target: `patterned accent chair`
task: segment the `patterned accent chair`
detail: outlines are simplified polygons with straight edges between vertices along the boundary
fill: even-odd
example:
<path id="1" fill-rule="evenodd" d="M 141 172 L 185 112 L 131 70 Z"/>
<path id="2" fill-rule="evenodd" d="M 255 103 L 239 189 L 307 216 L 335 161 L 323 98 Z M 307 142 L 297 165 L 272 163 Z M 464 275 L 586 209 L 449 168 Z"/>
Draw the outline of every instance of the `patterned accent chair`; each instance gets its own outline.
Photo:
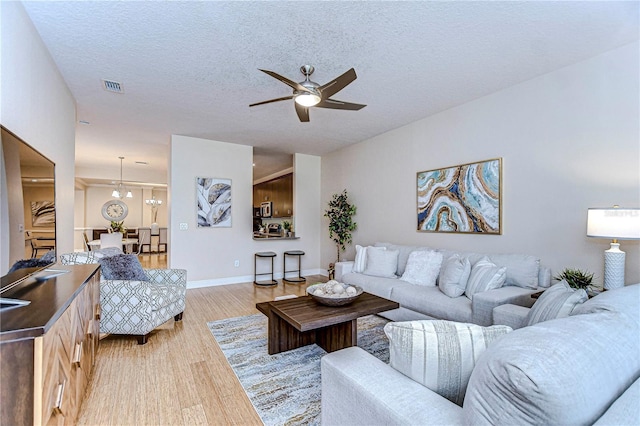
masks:
<path id="1" fill-rule="evenodd" d="M 146 343 L 152 330 L 164 323 L 173 317 L 175 321 L 181 321 L 185 307 L 187 272 L 183 269 L 144 269 L 151 281 L 108 280 L 101 277 L 100 284 L 100 300 L 101 306 L 100 333 L 135 335 L 141 345 Z M 97 251 L 62 254 L 59 261 L 64 265 L 99 263 L 98 259 L 105 255 Z"/>

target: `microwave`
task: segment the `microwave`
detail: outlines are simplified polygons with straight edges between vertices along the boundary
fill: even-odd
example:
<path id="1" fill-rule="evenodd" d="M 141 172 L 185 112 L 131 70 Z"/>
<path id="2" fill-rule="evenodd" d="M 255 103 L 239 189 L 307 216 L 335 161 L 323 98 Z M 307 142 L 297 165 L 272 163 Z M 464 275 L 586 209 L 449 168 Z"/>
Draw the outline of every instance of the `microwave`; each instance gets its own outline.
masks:
<path id="1" fill-rule="evenodd" d="M 261 204 L 260 213 L 261 217 L 266 218 L 268 218 L 272 216 L 272 202 L 270 201 L 268 202 L 262 202 Z"/>

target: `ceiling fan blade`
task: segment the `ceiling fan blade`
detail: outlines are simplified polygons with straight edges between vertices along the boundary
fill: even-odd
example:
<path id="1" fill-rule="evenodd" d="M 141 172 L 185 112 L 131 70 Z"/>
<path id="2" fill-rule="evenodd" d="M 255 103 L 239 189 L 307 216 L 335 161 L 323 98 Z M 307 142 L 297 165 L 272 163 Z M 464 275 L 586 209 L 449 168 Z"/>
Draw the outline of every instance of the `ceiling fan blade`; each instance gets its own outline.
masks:
<path id="1" fill-rule="evenodd" d="M 297 102 L 294 102 L 296 112 L 301 122 L 309 122 L 309 110 L 308 108 L 298 104 Z"/>
<path id="2" fill-rule="evenodd" d="M 291 80 L 288 79 L 272 71 L 262 69 L 258 69 L 261 71 L 286 84 L 294 89 L 299 91 L 308 92 L 309 90 L 300 84 Z"/>
<path id="3" fill-rule="evenodd" d="M 328 83 L 318 88 L 321 94 L 323 99 L 328 99 L 333 95 L 341 90 L 356 79 L 357 77 L 355 70 L 352 68 L 340 76 Z"/>
<path id="4" fill-rule="evenodd" d="M 331 109 L 354 110 L 360 110 L 367 105 L 345 102 L 341 101 L 332 99 L 324 99 L 314 107 L 328 108 Z"/>
<path id="5" fill-rule="evenodd" d="M 293 98 L 293 95 L 285 97 L 283 97 L 269 100 L 249 105 L 249 107 L 251 107 L 280 101 L 289 100 Z"/>

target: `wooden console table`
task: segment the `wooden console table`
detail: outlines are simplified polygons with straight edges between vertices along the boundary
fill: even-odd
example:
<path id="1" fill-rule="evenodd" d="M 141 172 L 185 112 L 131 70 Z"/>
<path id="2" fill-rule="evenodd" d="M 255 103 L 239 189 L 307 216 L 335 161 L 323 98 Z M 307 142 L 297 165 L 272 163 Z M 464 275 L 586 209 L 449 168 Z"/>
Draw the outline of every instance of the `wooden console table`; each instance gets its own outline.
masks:
<path id="1" fill-rule="evenodd" d="M 30 278 L 2 296 L 31 301 L 29 305 L 3 310 L 0 314 L 0 392 L 2 396 L 0 418 L 3 424 L 27 425 L 32 424 L 75 424 L 94 365 L 98 346 L 100 325 L 99 264 L 72 266 L 55 265 L 54 269 L 65 269 L 71 272 L 43 281 Z"/>

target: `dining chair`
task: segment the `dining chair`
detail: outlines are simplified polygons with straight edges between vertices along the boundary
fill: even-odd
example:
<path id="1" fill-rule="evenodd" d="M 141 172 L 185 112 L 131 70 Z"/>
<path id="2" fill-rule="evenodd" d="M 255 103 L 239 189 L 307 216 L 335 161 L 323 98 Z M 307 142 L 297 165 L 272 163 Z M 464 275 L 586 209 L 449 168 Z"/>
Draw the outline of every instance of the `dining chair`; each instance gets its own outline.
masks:
<path id="1" fill-rule="evenodd" d="M 88 238 L 85 232 L 82 233 L 84 243 L 85 251 L 91 251 L 92 249 L 90 245 L 88 244 L 89 242 Z"/>
<path id="2" fill-rule="evenodd" d="M 26 231 L 27 238 L 28 238 L 32 249 L 32 253 L 31 258 L 37 258 L 39 250 L 45 251 L 45 253 L 55 249 L 55 240 L 49 239 L 40 239 L 32 234 L 31 231 Z"/>
<path id="3" fill-rule="evenodd" d="M 148 236 L 150 231 L 149 232 L 144 228 L 140 228 L 138 231 L 138 238 L 137 251 L 137 255 L 140 255 L 142 252 L 142 241 Z"/>
<path id="4" fill-rule="evenodd" d="M 159 235 L 158 252 L 166 252 L 168 251 L 167 240 L 167 227 L 163 227 L 159 229 Z M 161 249 L 161 246 L 164 246 L 164 249 Z"/>
<path id="5" fill-rule="evenodd" d="M 147 227 L 141 227 L 137 229 L 139 234 L 140 235 L 138 240 L 139 246 L 139 251 L 142 255 L 144 252 L 144 247 L 147 246 L 148 248 L 148 252 L 151 253 L 151 228 Z"/>
<path id="6" fill-rule="evenodd" d="M 100 249 L 112 247 L 116 247 L 122 250 L 123 238 L 123 234 L 119 232 L 112 233 L 105 233 L 100 235 Z"/>

